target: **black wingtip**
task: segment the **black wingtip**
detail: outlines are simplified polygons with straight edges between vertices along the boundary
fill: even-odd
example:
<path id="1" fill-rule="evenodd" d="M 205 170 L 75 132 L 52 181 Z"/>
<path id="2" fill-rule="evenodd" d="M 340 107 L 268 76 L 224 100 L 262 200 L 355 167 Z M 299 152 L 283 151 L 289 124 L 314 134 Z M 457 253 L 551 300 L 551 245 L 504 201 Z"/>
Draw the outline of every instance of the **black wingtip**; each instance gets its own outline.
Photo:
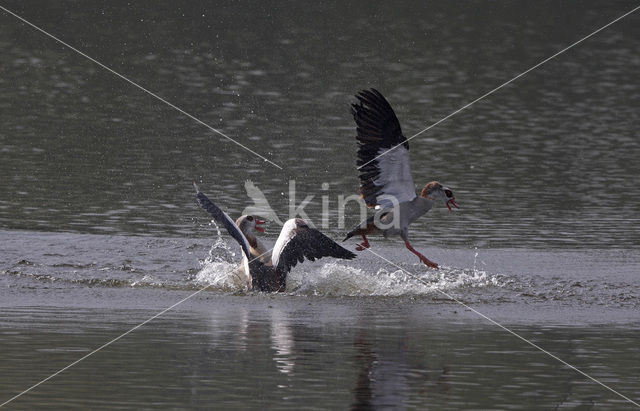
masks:
<path id="1" fill-rule="evenodd" d="M 349 250 L 348 250 L 334 242 L 333 245 L 333 249 L 331 253 L 330 254 L 331 257 L 349 260 L 354 259 L 357 255 Z"/>
<path id="2" fill-rule="evenodd" d="M 375 94 L 382 95 L 376 88 L 370 87 L 372 88 L 366 88 L 361 90 L 354 95 L 359 98 L 359 96 L 366 96 L 366 95 L 371 93 Z"/>
<path id="3" fill-rule="evenodd" d="M 345 238 L 341 241 L 344 242 L 355 235 L 357 230 L 361 227 L 359 226 L 357 227 L 346 234 Z"/>

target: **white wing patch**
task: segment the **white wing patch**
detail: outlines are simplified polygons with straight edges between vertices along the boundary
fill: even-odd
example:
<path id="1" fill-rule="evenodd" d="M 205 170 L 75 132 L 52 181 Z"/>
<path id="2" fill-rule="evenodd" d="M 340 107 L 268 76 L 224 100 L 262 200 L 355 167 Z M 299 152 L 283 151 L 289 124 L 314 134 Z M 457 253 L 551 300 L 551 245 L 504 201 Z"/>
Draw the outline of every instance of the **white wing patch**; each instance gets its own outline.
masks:
<path id="1" fill-rule="evenodd" d="M 381 208 L 390 208 L 395 206 L 394 202 L 402 203 L 413 200 L 416 196 L 414 182 L 411 174 L 409 152 L 403 145 L 377 158 L 377 164 L 381 174 L 374 180 L 374 184 L 382 187 L 376 199 Z M 378 156 L 389 150 L 386 148 L 379 148 Z"/>
<path id="2" fill-rule="evenodd" d="M 291 239 L 291 238 L 295 236 L 295 229 L 297 228 L 295 219 L 290 219 L 284 224 L 280 234 L 274 246 L 272 253 L 272 263 L 274 267 L 277 267 L 282 252 L 285 247 Z"/>

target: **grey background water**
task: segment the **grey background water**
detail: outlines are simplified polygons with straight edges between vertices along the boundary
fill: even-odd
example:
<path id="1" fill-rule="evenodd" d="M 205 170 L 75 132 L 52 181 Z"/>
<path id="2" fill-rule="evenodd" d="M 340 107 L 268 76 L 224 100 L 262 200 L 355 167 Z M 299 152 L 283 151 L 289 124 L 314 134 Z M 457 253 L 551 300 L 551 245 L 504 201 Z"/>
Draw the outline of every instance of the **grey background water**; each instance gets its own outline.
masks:
<path id="1" fill-rule="evenodd" d="M 11 404 L 18 408 L 79 406 L 135 408 L 241 407 L 363 407 L 383 404 L 413 408 L 522 408 L 554 406 L 621 407 L 623 400 L 452 303 L 436 291 L 443 289 L 499 319 L 637 400 L 637 310 L 639 305 L 640 117 L 640 17 L 635 13 L 411 141 L 412 169 L 418 186 L 436 178 L 453 189 L 462 208 L 452 215 L 441 206 L 412 226 L 411 237 L 427 255 L 445 266 L 439 273 L 424 271 L 397 242 L 376 240 L 376 250 L 429 283 L 422 284 L 367 254 L 349 264 L 322 263 L 299 266 L 286 296 L 245 295 L 226 280 L 235 262 L 233 243 L 215 243 L 215 230 L 193 200 L 192 180 L 235 217 L 249 202 L 243 182 L 251 178 L 282 218 L 287 217 L 289 180 L 295 178 L 299 203 L 308 194 L 316 197 L 305 211 L 318 224 L 324 195 L 331 201 L 329 235 L 339 239 L 337 198 L 357 192 L 354 132 L 348 106 L 357 90 L 374 86 L 388 97 L 409 137 L 626 12 L 635 2 L 509 2 L 297 3 L 130 2 L 94 4 L 7 1 L 3 5 L 285 168 L 277 169 L 12 17 L 0 11 L 0 215 L 3 370 L 1 402 L 206 284 L 213 286 L 172 314 L 89 362 Z M 279 228 L 271 224 L 266 241 L 274 241 Z M 347 214 L 346 225 L 358 223 L 356 214 Z"/>

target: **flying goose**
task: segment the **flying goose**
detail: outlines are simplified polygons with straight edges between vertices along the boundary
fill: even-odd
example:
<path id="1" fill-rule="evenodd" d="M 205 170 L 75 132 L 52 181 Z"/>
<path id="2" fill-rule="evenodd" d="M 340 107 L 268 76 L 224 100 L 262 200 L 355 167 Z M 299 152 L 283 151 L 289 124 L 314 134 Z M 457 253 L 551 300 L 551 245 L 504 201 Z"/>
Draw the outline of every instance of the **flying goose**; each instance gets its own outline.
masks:
<path id="1" fill-rule="evenodd" d="M 360 193 L 368 207 L 377 209 L 376 213 L 349 232 L 344 241 L 355 235 L 362 235 L 363 242 L 356 247 L 359 252 L 370 247 L 367 235 L 381 233 L 385 238 L 391 235 L 399 235 L 404 240 L 406 248 L 419 257 L 420 261 L 430 267 L 438 269 L 438 265 L 414 249 L 409 241 L 409 225 L 431 209 L 436 202 L 443 202 L 451 212 L 453 207 L 459 208 L 451 189 L 435 181 L 426 184 L 417 197 L 410 167 L 409 144 L 401 129 L 400 124 L 391 106 L 379 91 L 371 89 L 362 91 L 355 96 L 359 101 L 352 104 L 352 113 L 356 123 L 358 148 L 357 157 L 357 164 L 359 171 Z"/>

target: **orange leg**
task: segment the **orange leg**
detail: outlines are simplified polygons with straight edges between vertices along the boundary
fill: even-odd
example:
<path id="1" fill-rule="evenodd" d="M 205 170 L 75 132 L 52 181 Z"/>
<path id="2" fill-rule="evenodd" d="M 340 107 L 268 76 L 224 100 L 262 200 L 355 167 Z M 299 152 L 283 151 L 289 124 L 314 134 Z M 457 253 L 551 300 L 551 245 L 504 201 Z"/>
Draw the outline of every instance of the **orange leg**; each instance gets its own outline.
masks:
<path id="1" fill-rule="evenodd" d="M 406 248 L 419 257 L 420 261 L 424 263 L 426 265 L 432 268 L 438 269 L 438 264 L 434 262 L 433 262 L 420 253 L 414 249 L 408 241 L 405 241 Z"/>
<path id="2" fill-rule="evenodd" d="M 363 243 L 356 246 L 356 250 L 358 251 L 362 251 L 370 247 L 370 245 L 365 235 L 363 234 L 362 233 Z"/>

